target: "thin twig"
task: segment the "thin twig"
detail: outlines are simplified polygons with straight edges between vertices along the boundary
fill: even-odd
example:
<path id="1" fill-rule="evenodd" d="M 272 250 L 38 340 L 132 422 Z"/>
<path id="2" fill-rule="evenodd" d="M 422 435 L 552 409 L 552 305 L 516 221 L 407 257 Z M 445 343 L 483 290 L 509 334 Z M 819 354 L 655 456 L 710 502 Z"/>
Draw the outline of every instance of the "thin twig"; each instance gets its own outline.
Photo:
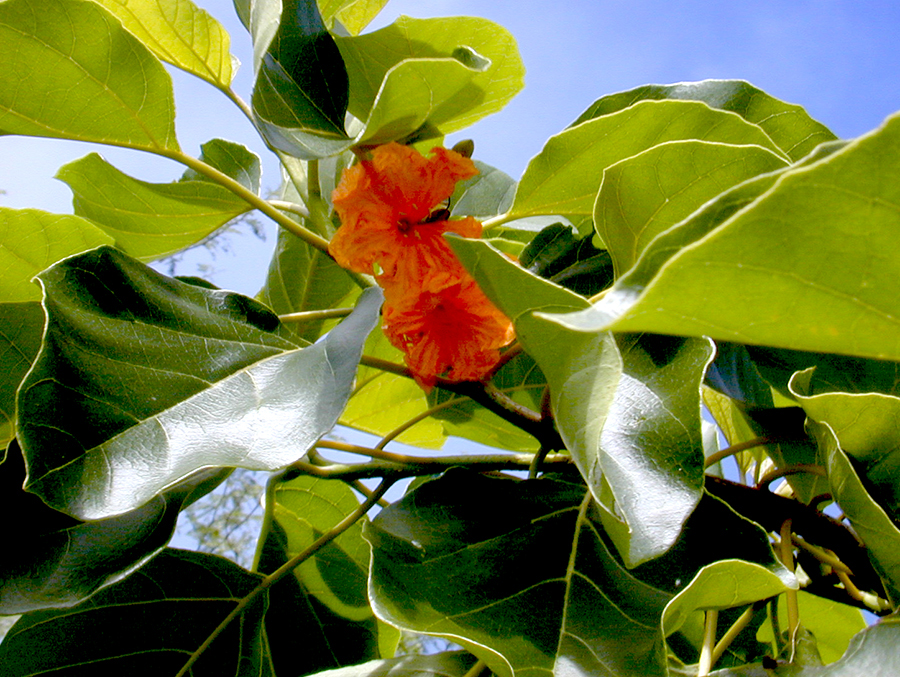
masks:
<path id="1" fill-rule="evenodd" d="M 220 636 L 230 623 L 240 615 L 255 599 L 332 541 L 363 517 L 379 500 L 394 482 L 394 478 L 385 478 L 372 494 L 355 510 L 329 531 L 323 535 L 307 548 L 263 579 L 256 588 L 238 602 L 236 606 L 188 659 L 175 677 L 184 677 L 200 657 L 209 647 L 216 638 Z"/>
<path id="2" fill-rule="evenodd" d="M 787 476 L 797 474 L 814 474 L 823 477 L 827 477 L 827 472 L 822 466 L 811 464 L 798 464 L 780 468 L 776 468 L 768 472 L 760 478 L 757 484 L 758 488 L 764 489 L 777 479 Z"/>

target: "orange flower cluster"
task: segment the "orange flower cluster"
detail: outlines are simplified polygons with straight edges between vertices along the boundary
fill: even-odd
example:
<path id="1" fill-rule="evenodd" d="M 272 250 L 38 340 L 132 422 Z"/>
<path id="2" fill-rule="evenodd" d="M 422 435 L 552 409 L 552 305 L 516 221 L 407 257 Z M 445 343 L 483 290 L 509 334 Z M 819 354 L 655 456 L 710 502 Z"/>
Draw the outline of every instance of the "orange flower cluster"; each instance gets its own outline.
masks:
<path id="1" fill-rule="evenodd" d="M 479 380 L 487 376 L 500 358 L 499 349 L 514 340 L 513 324 L 489 301 L 452 252 L 442 235 L 448 232 L 471 238 L 481 237 L 482 225 L 472 217 L 448 220 L 448 213 L 435 209 L 451 196 L 457 182 L 478 174 L 471 160 L 453 151 L 438 147 L 427 158 L 408 146 L 392 143 L 375 148 L 371 158 L 345 170 L 332 199 L 342 224 L 329 245 L 329 254 L 344 268 L 374 276 L 384 291 L 383 329 L 390 342 L 405 353 L 407 365 L 417 382 L 428 391 L 440 376 L 452 381 Z"/>

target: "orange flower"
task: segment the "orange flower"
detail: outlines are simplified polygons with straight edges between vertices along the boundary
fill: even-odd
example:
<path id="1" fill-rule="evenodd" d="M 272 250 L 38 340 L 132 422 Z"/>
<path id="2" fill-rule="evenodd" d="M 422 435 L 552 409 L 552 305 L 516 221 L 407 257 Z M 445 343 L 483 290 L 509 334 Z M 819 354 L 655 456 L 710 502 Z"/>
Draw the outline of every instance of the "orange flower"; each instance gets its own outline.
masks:
<path id="1" fill-rule="evenodd" d="M 334 206 L 341 220 L 341 226 L 330 243 L 329 252 L 339 265 L 358 272 L 376 275 L 381 284 L 397 282 L 421 288 L 437 289 L 451 283 L 463 269 L 442 237 L 445 232 L 454 232 L 465 237 L 481 237 L 481 224 L 473 218 L 456 220 L 438 219 L 431 221 L 432 210 L 452 195 L 456 182 L 478 174 L 471 160 L 451 150 L 437 147 L 427 159 L 413 149 L 394 142 L 374 149 L 371 161 L 364 161 L 344 171 L 341 182 L 332 194 Z"/>
<path id="2" fill-rule="evenodd" d="M 385 303 L 383 311 L 383 329 L 390 342 L 405 353 L 407 365 L 420 386 L 428 392 L 440 376 L 452 381 L 468 381 L 481 380 L 487 376 L 500 359 L 499 348 L 509 344 L 514 338 L 513 325 L 487 298 L 470 276 L 466 275 L 437 292 L 425 291 L 417 295 L 406 293 L 393 293 L 391 288 L 385 288 Z"/>

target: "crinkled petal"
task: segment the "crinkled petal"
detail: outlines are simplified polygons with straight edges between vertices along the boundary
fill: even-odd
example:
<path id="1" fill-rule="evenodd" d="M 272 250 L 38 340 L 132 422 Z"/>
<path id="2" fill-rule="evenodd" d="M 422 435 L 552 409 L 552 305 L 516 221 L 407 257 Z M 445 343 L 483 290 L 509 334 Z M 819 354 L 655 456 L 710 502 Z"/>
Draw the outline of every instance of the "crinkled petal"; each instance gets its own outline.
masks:
<path id="1" fill-rule="evenodd" d="M 418 382 L 426 388 L 432 387 L 438 376 L 454 381 L 481 380 L 487 376 L 500 359 L 499 349 L 514 340 L 513 324 L 487 298 L 471 278 L 465 278 L 437 292 L 399 295 L 387 287 L 383 318 L 383 327 L 386 335 L 393 345 L 404 351 L 408 367 Z"/>

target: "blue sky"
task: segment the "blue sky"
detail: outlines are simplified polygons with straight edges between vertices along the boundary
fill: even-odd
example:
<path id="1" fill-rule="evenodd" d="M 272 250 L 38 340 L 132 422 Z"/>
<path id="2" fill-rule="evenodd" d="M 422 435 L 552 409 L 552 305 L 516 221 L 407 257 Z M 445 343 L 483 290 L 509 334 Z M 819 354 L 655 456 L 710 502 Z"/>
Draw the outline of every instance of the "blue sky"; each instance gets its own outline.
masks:
<path id="1" fill-rule="evenodd" d="M 730 3 L 701 1 L 663 2 L 656 0 L 579 0 L 553 3 L 533 0 L 391 0 L 375 25 L 384 25 L 400 14 L 415 16 L 480 15 L 504 25 L 517 39 L 527 70 L 525 90 L 502 111 L 448 140 L 467 137 L 476 141 L 476 157 L 518 177 L 549 136 L 562 130 L 599 96 L 646 84 L 717 78 L 743 78 L 780 98 L 800 105 L 842 137 L 853 137 L 874 128 L 888 115 L 900 109 L 900 3 L 881 1 L 810 0 Z M 52 178 L 59 166 L 95 149 L 121 169 L 147 181 L 169 181 L 181 175 L 181 166 L 144 154 L 77 143 L 0 136 L 0 205 L 17 208 L 33 207 L 59 212 L 71 212 L 71 197 L 66 186 Z M 218 91 L 187 75 L 174 71 L 178 136 L 184 150 L 197 153 L 201 143 L 216 136 L 240 141 L 265 157 L 266 151 L 249 124 Z M 240 258 L 220 255 L 215 262 L 215 283 L 254 295 L 259 288 L 274 237 L 263 243 L 246 234 L 235 241 Z M 233 36 L 233 52 L 243 64 L 234 87 L 246 99 L 253 85 L 249 41 L 228 0 L 194 0 L 222 22 Z M 267 159 L 264 185 L 273 189 L 278 182 L 276 164 Z"/>

